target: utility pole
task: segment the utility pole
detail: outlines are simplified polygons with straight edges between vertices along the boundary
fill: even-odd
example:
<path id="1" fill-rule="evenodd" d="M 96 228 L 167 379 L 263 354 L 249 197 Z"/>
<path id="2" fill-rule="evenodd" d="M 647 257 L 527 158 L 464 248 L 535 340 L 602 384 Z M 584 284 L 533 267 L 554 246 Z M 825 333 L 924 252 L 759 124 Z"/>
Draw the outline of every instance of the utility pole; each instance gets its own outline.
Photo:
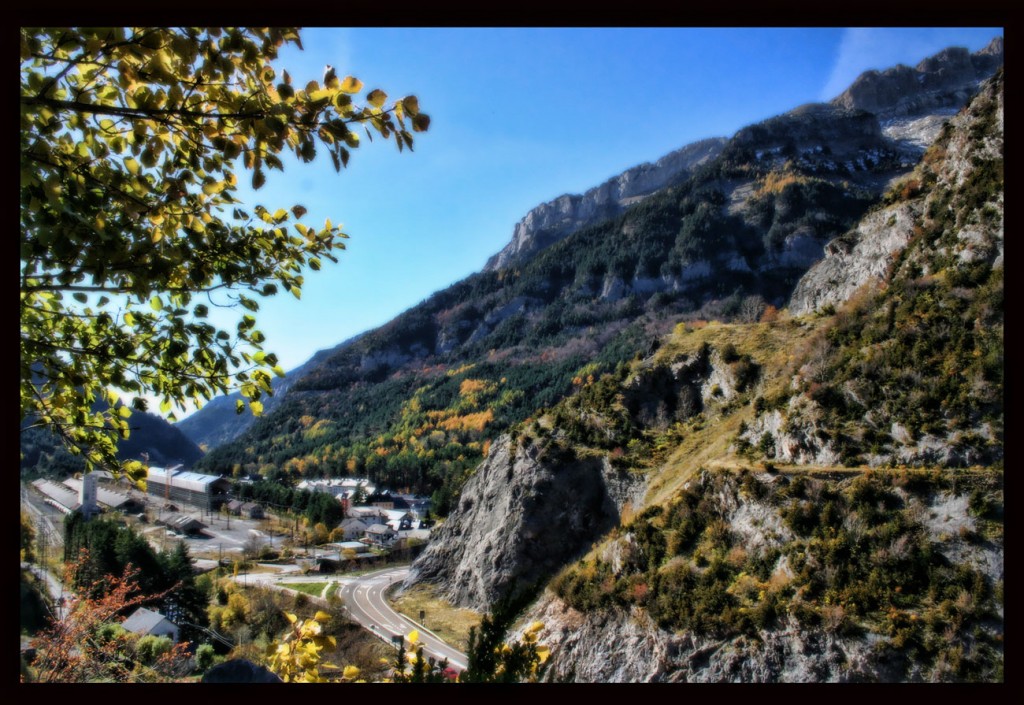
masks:
<path id="1" fill-rule="evenodd" d="M 47 528 L 44 522 L 41 519 L 38 523 L 38 538 L 37 538 L 39 557 L 39 564 L 45 571 L 47 563 L 47 547 L 48 545 Z"/>

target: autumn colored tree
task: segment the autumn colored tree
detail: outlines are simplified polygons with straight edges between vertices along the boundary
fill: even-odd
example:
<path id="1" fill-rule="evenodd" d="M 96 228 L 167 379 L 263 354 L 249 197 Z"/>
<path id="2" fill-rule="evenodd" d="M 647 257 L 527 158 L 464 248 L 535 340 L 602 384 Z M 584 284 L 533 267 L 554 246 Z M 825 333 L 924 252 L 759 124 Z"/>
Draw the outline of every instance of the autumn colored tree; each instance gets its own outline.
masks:
<path id="1" fill-rule="evenodd" d="M 120 618 L 126 611 L 162 595 L 147 595 L 139 591 L 137 582 L 138 570 L 128 568 L 121 576 L 105 576 L 107 590 L 95 597 L 78 594 L 68 597 L 65 615 L 40 634 L 35 641 L 38 651 L 29 673 L 30 679 L 37 682 L 71 683 L 88 682 L 156 682 L 173 680 L 186 674 L 191 666 L 185 643 L 168 647 L 142 641 L 135 635 L 120 628 Z M 71 562 L 66 565 L 66 584 L 70 584 L 78 569 L 78 562 Z"/>
<path id="2" fill-rule="evenodd" d="M 339 77 L 329 67 L 321 80 L 297 81 L 271 64 L 284 44 L 302 45 L 296 28 L 22 28 L 20 32 L 21 85 L 20 94 L 20 385 L 22 426 L 49 428 L 92 468 L 100 465 L 141 477 L 145 470 L 138 462 L 119 464 L 115 456 L 117 439 L 127 437 L 128 394 L 131 408 L 146 409 L 146 396 L 159 398 L 162 413 L 188 401 L 199 403 L 237 388 L 257 415 L 273 374 L 283 374 L 255 324 L 259 298 L 286 291 L 299 298 L 307 269 L 318 270 L 324 259 L 334 261 L 346 235 L 329 220 L 320 228 L 301 223 L 306 208 L 242 204 L 236 195 L 242 171 L 256 190 L 264 184 L 268 170 L 284 168 L 284 152 L 310 163 L 321 148 L 340 171 L 360 142 L 359 132 L 394 140 L 400 150 L 414 146 L 412 132 L 427 130 L 429 119 L 412 95 L 389 103 L 385 91 L 374 88 L 357 101 L 365 85 L 354 76 Z M 219 328 L 206 320 L 212 305 L 245 309 L 236 327 Z"/>

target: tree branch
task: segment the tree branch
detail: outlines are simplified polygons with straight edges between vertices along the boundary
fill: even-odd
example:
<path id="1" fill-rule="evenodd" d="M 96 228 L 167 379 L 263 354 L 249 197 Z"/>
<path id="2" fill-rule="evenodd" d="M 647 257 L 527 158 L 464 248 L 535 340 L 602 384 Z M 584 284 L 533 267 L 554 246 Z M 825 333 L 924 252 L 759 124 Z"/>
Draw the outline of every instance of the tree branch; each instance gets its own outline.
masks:
<path id="1" fill-rule="evenodd" d="M 52 98 L 21 96 L 21 105 L 32 106 L 40 105 L 60 111 L 72 111 L 97 114 L 116 115 L 136 119 L 155 119 L 160 116 L 224 119 L 258 119 L 266 117 L 266 112 L 262 110 L 236 113 L 214 113 L 183 110 L 179 108 L 145 108 L 125 108 L 73 101 L 50 99 Z"/>

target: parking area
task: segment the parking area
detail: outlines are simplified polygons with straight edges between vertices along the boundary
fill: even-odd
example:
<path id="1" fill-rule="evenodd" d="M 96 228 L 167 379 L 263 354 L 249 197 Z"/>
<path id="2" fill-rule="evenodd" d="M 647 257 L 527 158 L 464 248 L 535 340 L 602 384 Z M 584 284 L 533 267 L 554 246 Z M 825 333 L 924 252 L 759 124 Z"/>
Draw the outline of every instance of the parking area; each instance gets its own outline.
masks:
<path id="1" fill-rule="evenodd" d="M 172 548 L 176 542 L 184 542 L 194 558 L 215 559 L 237 557 L 247 548 L 258 551 L 267 545 L 278 549 L 286 537 L 276 527 L 276 522 L 267 519 L 257 520 L 242 517 L 210 512 L 178 502 L 170 509 L 164 508 L 163 504 L 147 500 L 144 515 L 134 517 L 136 528 L 160 549 Z M 187 516 L 205 525 L 198 533 L 182 533 L 171 529 L 161 523 L 173 514 Z"/>

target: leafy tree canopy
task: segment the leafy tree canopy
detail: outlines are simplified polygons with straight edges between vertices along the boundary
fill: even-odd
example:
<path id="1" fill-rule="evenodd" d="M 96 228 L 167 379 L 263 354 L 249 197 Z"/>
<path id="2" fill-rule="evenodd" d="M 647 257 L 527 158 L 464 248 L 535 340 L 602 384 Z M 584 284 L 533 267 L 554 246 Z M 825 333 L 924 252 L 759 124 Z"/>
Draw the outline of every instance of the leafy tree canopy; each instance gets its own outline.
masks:
<path id="1" fill-rule="evenodd" d="M 103 465 L 140 477 L 144 470 L 138 462 L 119 465 L 115 457 L 116 439 L 127 437 L 129 409 L 119 396 L 127 392 L 135 409 L 146 409 L 146 395 L 158 398 L 165 415 L 175 403 L 201 402 L 237 387 L 255 415 L 261 412 L 260 396 L 270 391 L 271 374 L 283 374 L 256 325 L 257 299 L 285 290 L 299 298 L 306 268 L 318 270 L 323 259 L 334 261 L 346 235 L 328 219 L 322 228 L 301 223 L 306 208 L 244 207 L 236 195 L 242 173 L 258 190 L 270 169 L 283 169 L 283 152 L 309 163 L 322 148 L 340 172 L 363 134 L 394 140 L 400 149 L 414 146 L 412 133 L 428 129 L 429 119 L 412 95 L 389 103 L 385 92 L 375 88 L 361 97 L 365 84 L 351 76 L 340 77 L 328 66 L 321 81 L 299 82 L 270 64 L 284 43 L 302 44 L 295 28 L 22 28 L 20 34 L 21 82 L 21 162 L 20 383 L 22 426 L 50 428 L 92 467 Z M 211 306 L 239 306 L 246 309 L 235 328 L 220 328 L 206 320 Z"/>

